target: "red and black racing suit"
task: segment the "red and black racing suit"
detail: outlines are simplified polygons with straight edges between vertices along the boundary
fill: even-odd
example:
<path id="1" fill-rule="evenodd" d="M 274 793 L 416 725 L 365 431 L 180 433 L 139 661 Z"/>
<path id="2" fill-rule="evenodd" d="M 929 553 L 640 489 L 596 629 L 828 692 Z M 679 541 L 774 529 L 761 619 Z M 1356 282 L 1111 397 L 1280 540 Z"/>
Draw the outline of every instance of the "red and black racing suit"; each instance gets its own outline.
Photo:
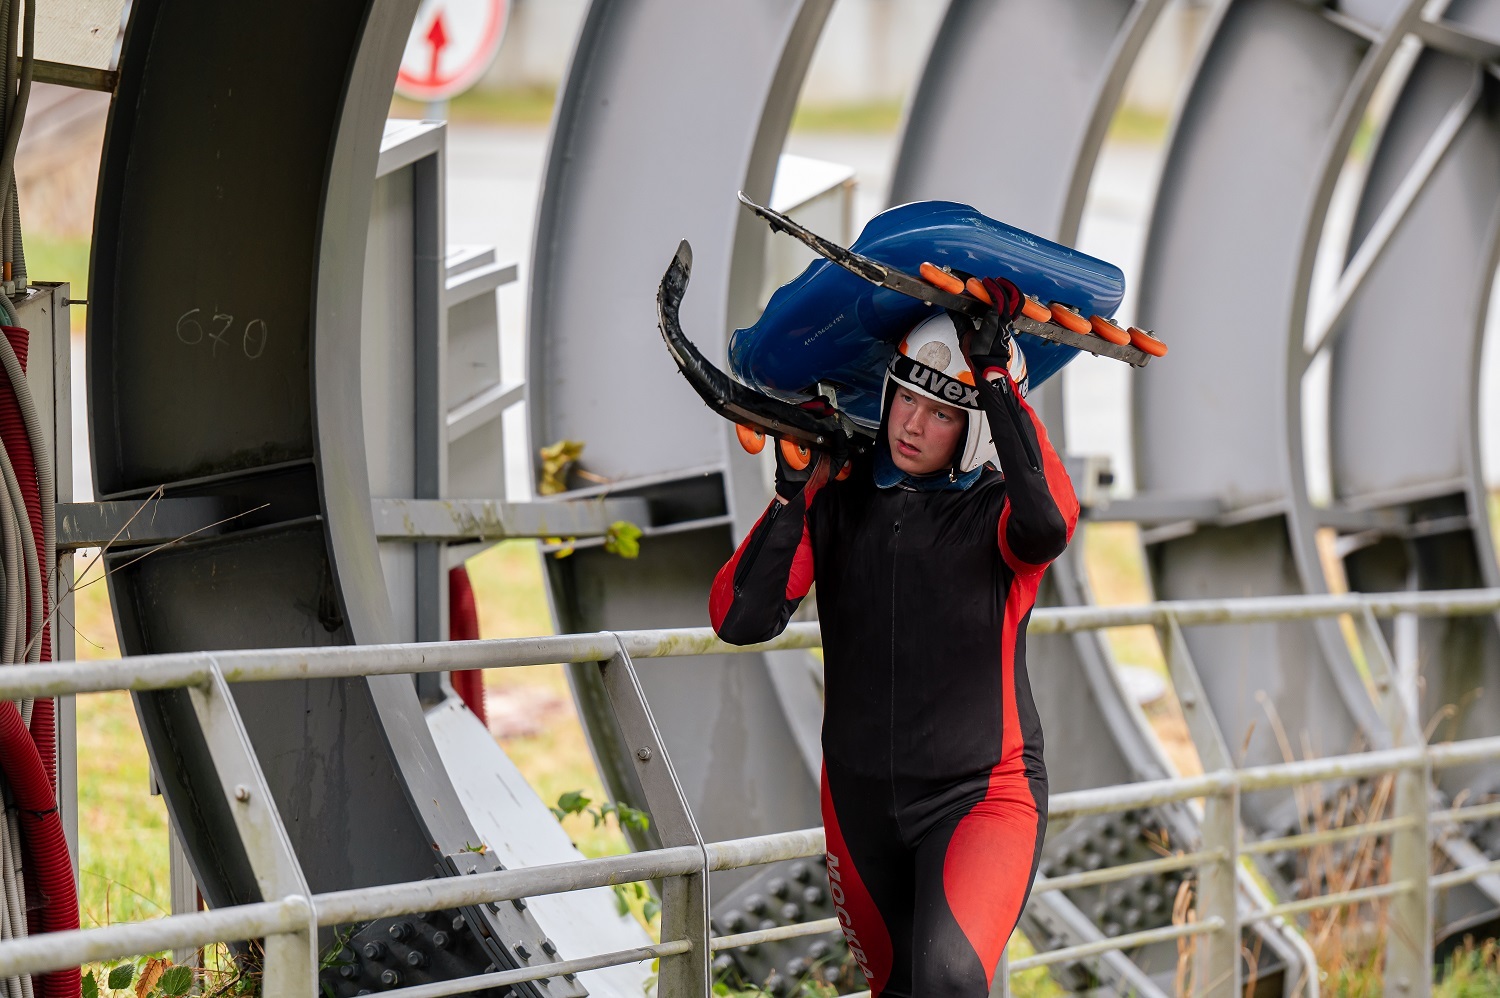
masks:
<path id="1" fill-rule="evenodd" d="M 1041 422 L 1006 375 L 994 385 L 981 379 L 981 400 L 1005 474 L 989 469 L 966 491 L 921 491 L 906 487 L 876 488 L 867 462 L 843 481 L 772 504 L 715 579 L 710 601 L 711 622 L 722 639 L 740 645 L 778 635 L 815 579 L 825 658 L 822 805 L 831 889 L 846 938 L 876 998 L 984 996 L 1031 887 L 1046 823 L 1047 789 L 1042 734 L 1025 667 L 1025 629 L 1045 566 L 1065 549 L 1080 511 L 1072 486 Z"/>

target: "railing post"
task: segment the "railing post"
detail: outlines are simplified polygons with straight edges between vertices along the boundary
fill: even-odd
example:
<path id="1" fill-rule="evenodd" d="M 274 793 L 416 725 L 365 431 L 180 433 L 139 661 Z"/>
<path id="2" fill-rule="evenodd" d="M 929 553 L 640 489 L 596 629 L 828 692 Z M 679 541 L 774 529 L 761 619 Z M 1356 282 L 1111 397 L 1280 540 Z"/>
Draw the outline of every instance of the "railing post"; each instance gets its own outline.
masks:
<path id="1" fill-rule="evenodd" d="M 262 978 L 262 994 L 282 996 L 316 996 L 318 961 L 316 920 L 304 874 L 295 855 L 227 682 L 215 661 L 208 685 L 189 688 L 190 700 L 232 814 L 248 860 L 263 900 L 300 900 L 307 914 L 305 929 L 266 937 Z"/>
<path id="2" fill-rule="evenodd" d="M 703 860 L 699 872 L 667 879 L 662 883 L 661 941 L 685 939 L 693 945 L 689 952 L 660 959 L 656 994 L 673 998 L 709 998 L 709 964 L 712 956 L 709 946 L 707 856 L 703 841 L 664 746 L 630 658 L 622 642 L 616 637 L 618 652 L 600 666 L 603 685 L 633 761 L 654 829 L 664 846 L 696 845 Z"/>
<path id="3" fill-rule="evenodd" d="M 1398 679 L 1393 658 L 1368 602 L 1364 604 L 1359 624 L 1379 708 L 1389 723 L 1394 747 L 1420 746 L 1424 752 L 1421 766 L 1397 770 L 1393 798 L 1395 815 L 1412 819 L 1413 827 L 1392 835 L 1390 880 L 1411 882 L 1412 888 L 1391 898 L 1387 911 L 1388 926 L 1384 992 L 1390 998 L 1428 998 L 1431 993 L 1433 946 L 1430 875 L 1432 854 L 1429 826 L 1429 809 L 1432 796 L 1431 767 L 1423 736 L 1409 698 Z"/>
<path id="4" fill-rule="evenodd" d="M 1220 858 L 1200 866 L 1197 871 L 1197 915 L 1201 922 L 1215 917 L 1223 921 L 1220 929 L 1201 935 L 1195 952 L 1193 993 L 1196 998 L 1236 998 L 1241 993 L 1240 970 L 1240 936 L 1237 897 L 1239 815 L 1239 789 L 1236 781 L 1225 792 L 1206 798 L 1202 826 L 1204 850 L 1220 852 Z"/>
<path id="5" fill-rule="evenodd" d="M 1205 771 L 1232 771 L 1235 767 L 1234 758 L 1210 707 L 1207 695 L 1176 615 L 1169 613 L 1158 632 L 1176 695 L 1191 737 Z M 1299 930 L 1292 924 L 1278 922 L 1274 929 L 1295 951 L 1301 963 L 1289 967 L 1288 972 L 1307 981 L 1306 991 L 1313 998 L 1318 994 L 1316 955 Z M 1258 885 L 1247 873 L 1243 877 L 1237 868 L 1233 873 L 1241 890 L 1249 899 L 1252 906 L 1263 908 L 1270 905 Z M 1237 848 L 1239 838 L 1237 830 L 1232 839 Z"/>

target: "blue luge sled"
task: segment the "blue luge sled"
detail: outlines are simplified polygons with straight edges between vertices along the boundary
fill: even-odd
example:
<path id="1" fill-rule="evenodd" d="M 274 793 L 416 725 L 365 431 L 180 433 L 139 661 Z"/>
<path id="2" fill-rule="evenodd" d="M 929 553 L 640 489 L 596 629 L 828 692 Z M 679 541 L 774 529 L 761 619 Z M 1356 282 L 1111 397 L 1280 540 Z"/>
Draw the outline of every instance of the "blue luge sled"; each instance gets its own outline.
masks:
<path id="1" fill-rule="evenodd" d="M 734 331 L 729 344 L 729 369 L 742 383 L 792 403 L 811 398 L 819 381 L 835 387 L 840 411 L 870 429 L 879 425 L 883 374 L 898 341 L 932 312 L 934 307 L 900 292 L 875 285 L 827 259 L 817 259 L 796 279 L 778 289 L 755 325 Z M 1112 317 L 1124 296 L 1124 276 L 1116 266 L 987 217 L 968 205 L 946 201 L 923 201 L 892 208 L 874 217 L 849 249 L 914 276 L 925 261 L 972 276 L 1006 278 L 1043 303 L 1062 302 L 1077 308 L 1084 316 Z M 1034 388 L 1066 365 L 1079 352 L 1076 348 L 1020 332 L 1016 337 L 1027 362 L 1029 386 Z"/>

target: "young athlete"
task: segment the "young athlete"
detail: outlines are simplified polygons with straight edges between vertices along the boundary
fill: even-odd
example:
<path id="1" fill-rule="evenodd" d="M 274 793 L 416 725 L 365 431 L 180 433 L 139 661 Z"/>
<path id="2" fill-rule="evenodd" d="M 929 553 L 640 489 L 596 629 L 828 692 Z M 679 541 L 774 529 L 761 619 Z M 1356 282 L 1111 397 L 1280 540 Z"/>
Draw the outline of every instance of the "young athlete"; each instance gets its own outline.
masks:
<path id="1" fill-rule="evenodd" d="M 815 580 L 825 660 L 822 803 L 831 891 L 848 943 L 876 998 L 984 998 L 1031 887 L 1046 823 L 1047 785 L 1041 731 L 1025 668 L 1025 629 L 1043 571 L 1066 547 L 1080 511 L 1072 486 L 1041 422 L 1023 398 L 1024 360 L 1005 341 L 1002 355 L 969 357 L 953 318 L 941 312 L 907 334 L 887 370 L 878 444 L 839 482 L 825 455 L 800 475 L 778 461 L 776 498 L 714 581 L 710 602 L 711 622 L 723 640 L 744 645 L 777 636 Z"/>

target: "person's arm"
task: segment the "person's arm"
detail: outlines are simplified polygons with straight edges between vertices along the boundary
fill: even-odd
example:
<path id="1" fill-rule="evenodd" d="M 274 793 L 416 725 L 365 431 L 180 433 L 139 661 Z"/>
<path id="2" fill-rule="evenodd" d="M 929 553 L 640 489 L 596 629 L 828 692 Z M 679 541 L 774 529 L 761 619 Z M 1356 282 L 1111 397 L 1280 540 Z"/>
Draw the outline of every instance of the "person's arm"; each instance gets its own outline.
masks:
<path id="1" fill-rule="evenodd" d="M 977 378 L 982 406 L 989 423 L 1006 482 L 1006 493 L 998 528 L 999 546 L 1008 565 L 1019 574 L 1038 573 L 1065 550 L 1078 520 L 1080 507 L 1061 459 L 1050 442 L 1044 424 L 1020 394 L 1007 369 L 988 368 Z"/>
<path id="2" fill-rule="evenodd" d="M 982 355 L 971 354 L 972 334 L 961 341 L 964 355 L 972 371 L 1006 481 L 1006 491 L 998 528 L 998 545 L 1007 564 L 1020 575 L 1040 572 L 1066 548 L 1078 520 L 1079 504 L 1063 464 L 1049 441 L 1045 426 L 1020 393 L 1009 371 L 1011 352 L 1010 324 L 1021 311 L 1024 296 L 1011 281 L 991 278 L 981 281 L 985 296 L 998 313 L 980 340 L 987 344 Z"/>
<path id="3" fill-rule="evenodd" d="M 780 634 L 814 581 L 813 560 L 807 513 L 816 494 L 827 481 L 829 460 L 822 456 L 804 482 L 788 482 L 778 473 L 777 493 L 768 508 L 728 562 L 718 572 L 711 590 L 709 605 L 712 626 L 721 639 L 737 646 L 770 640 Z"/>

